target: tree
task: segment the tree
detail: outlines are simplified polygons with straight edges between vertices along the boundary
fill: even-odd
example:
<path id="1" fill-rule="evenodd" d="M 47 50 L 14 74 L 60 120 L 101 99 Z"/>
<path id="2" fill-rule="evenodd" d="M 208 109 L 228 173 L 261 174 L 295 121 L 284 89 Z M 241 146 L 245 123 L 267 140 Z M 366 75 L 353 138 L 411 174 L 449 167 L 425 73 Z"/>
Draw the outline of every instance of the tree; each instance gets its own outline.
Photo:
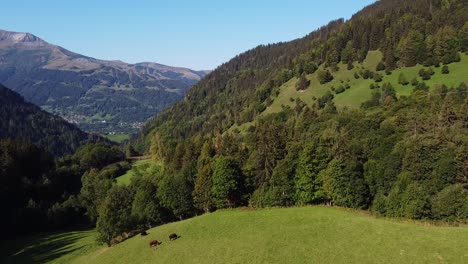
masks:
<path id="1" fill-rule="evenodd" d="M 456 32 L 453 28 L 449 26 L 445 26 L 437 31 L 435 37 L 436 41 L 435 45 L 434 52 L 438 60 L 445 64 L 450 64 L 448 63 L 459 61 L 460 59 L 458 52 L 458 40 Z"/>
<path id="2" fill-rule="evenodd" d="M 446 187 L 436 195 L 432 201 L 432 212 L 433 216 L 437 219 L 447 219 L 453 221 L 462 221 L 468 219 L 468 191 L 460 184 L 455 184 Z"/>
<path id="3" fill-rule="evenodd" d="M 298 164 L 295 177 L 294 176 L 295 194 L 294 196 L 296 204 L 302 205 L 321 202 L 324 197 L 322 187 L 321 179 L 318 178 L 318 174 L 321 170 L 325 169 L 328 161 L 328 154 L 324 146 L 318 146 L 315 144 L 309 144 L 304 149 L 300 155 L 298 160 Z"/>
<path id="4" fill-rule="evenodd" d="M 224 208 L 232 208 L 240 203 L 241 193 L 241 172 L 237 164 L 233 159 L 222 156 L 216 156 L 213 162 L 213 166 L 212 189 L 211 189 L 213 200 L 214 205 L 219 209 Z"/>
<path id="5" fill-rule="evenodd" d="M 394 70 L 396 67 L 396 62 L 393 46 L 390 45 L 386 50 L 385 53 L 385 68 L 390 71 Z"/>
<path id="6" fill-rule="evenodd" d="M 317 77 L 320 83 L 320 84 L 324 84 L 329 82 L 333 80 L 333 77 L 329 70 L 322 70 L 318 72 L 318 76 Z"/>
<path id="7" fill-rule="evenodd" d="M 323 186 L 326 199 L 339 206 L 342 206 L 354 208 L 365 208 L 368 204 L 369 190 L 364 180 L 360 166 L 356 162 L 351 160 L 343 161 L 339 159 L 333 159 L 328 165 L 326 169 L 321 171 L 319 176 L 323 182 Z"/>
<path id="8" fill-rule="evenodd" d="M 103 203 L 99 208 L 99 217 L 97 221 L 97 230 L 99 234 L 98 239 L 101 241 L 106 243 L 110 246 L 113 238 L 130 229 L 131 229 L 134 223 L 132 217 L 132 202 L 133 198 L 131 190 L 127 187 L 123 186 L 114 185 L 108 194 Z"/>
<path id="9" fill-rule="evenodd" d="M 164 162 L 166 155 L 166 147 L 159 133 L 157 133 L 152 137 L 151 141 L 150 152 L 153 159 L 153 160 L 157 161 Z"/>
<path id="10" fill-rule="evenodd" d="M 192 193 L 193 191 L 187 179 L 183 177 L 184 176 L 179 174 L 174 176 L 165 176 L 160 183 L 158 193 L 158 197 L 160 201 L 162 206 L 168 209 L 180 220 L 184 219 L 192 215 L 194 210 L 193 206 Z"/>
<path id="11" fill-rule="evenodd" d="M 112 187 L 112 180 L 106 177 L 105 173 L 101 173 L 96 169 L 91 169 L 82 176 L 82 187 L 80 193 L 80 198 L 83 204 L 86 209 L 86 213 L 91 222 L 95 222 L 98 217 L 98 212 L 99 208 L 106 198 L 108 192 Z"/>
<path id="12" fill-rule="evenodd" d="M 200 156 L 198 160 L 197 169 L 197 177 L 194 189 L 193 196 L 194 204 L 196 208 L 205 212 L 209 212 L 213 206 L 211 194 L 211 190 L 212 184 L 211 179 L 212 175 L 211 162 L 212 150 L 208 142 L 205 142 L 202 148 Z"/>
<path id="13" fill-rule="evenodd" d="M 148 227 L 154 224 L 163 223 L 163 218 L 162 211 L 159 200 L 157 196 L 157 188 L 152 181 L 145 177 L 139 177 L 133 181 L 136 184 L 132 184 L 135 193 L 134 198 L 132 205 L 132 213 L 135 217 L 138 224 Z"/>
<path id="14" fill-rule="evenodd" d="M 297 91 L 304 90 L 308 88 L 310 84 L 310 80 L 307 79 L 305 73 L 302 73 L 299 78 L 298 81 L 295 86 Z"/>
<path id="15" fill-rule="evenodd" d="M 426 59 L 426 49 L 424 40 L 424 36 L 419 32 L 415 30 L 410 30 L 406 37 L 402 38 L 399 43 L 398 50 L 400 62 L 403 66 L 410 67 L 415 65 L 418 63 L 423 63 Z"/>
<path id="16" fill-rule="evenodd" d="M 351 64 L 352 66 L 353 58 L 353 46 L 352 41 L 348 41 L 345 48 L 342 50 L 341 55 L 341 59 L 343 63 L 348 64 L 352 63 Z"/>

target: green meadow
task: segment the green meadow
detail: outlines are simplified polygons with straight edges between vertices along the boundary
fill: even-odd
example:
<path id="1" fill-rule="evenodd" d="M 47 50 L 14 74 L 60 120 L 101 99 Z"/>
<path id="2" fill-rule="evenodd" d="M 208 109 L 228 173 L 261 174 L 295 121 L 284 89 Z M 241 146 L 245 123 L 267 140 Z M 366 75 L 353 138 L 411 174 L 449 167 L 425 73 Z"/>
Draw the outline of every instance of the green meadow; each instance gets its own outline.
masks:
<path id="1" fill-rule="evenodd" d="M 117 184 L 122 185 L 126 185 L 130 184 L 131 180 L 135 175 L 139 175 L 141 174 L 150 172 L 153 168 L 153 165 L 157 165 L 153 160 L 149 159 L 147 160 L 139 160 L 135 161 L 132 165 L 132 168 L 125 173 L 125 174 L 121 176 L 116 178 L 116 180 Z"/>
<path id="2" fill-rule="evenodd" d="M 377 64 L 382 60 L 382 54 L 380 51 L 370 51 L 362 64 L 354 63 L 353 70 L 347 70 L 347 65 L 340 63 L 338 72 L 333 72 L 334 79 L 330 82 L 323 85 L 319 83 L 316 72 L 307 76 L 311 83 L 308 89 L 301 91 L 296 91 L 295 85 L 298 78 L 293 78 L 281 86 L 279 95 L 273 98 L 273 103 L 261 114 L 264 115 L 281 111 L 283 105 L 286 106 L 294 107 L 295 103 L 293 99 L 299 98 L 310 106 L 315 102 L 314 98 L 318 98 L 322 96 L 333 87 L 336 88 L 341 85 L 348 83 L 351 88 L 342 93 L 336 95 L 333 91 L 335 105 L 339 108 L 359 108 L 361 104 L 371 98 L 372 90 L 368 87 L 372 84 L 376 82 L 372 79 L 364 79 L 361 77 L 355 79 L 354 74 L 366 69 L 375 72 Z M 448 65 L 450 73 L 445 75 L 441 73 L 442 66 L 437 68 L 433 67 L 434 73 L 430 80 L 424 81 L 431 89 L 438 84 L 444 84 L 448 87 L 458 86 L 462 82 L 468 83 L 468 74 L 466 70 L 468 66 L 468 55 L 461 54 L 461 61 L 456 63 L 452 63 Z M 384 71 L 377 72 L 383 77 L 380 85 L 387 82 L 391 83 L 399 96 L 409 95 L 412 91 L 414 87 L 409 84 L 405 86 L 398 84 L 398 77 L 402 72 L 409 82 L 415 77 L 420 83 L 422 80 L 418 73 L 421 68 L 428 68 L 421 65 L 416 65 L 418 66 L 401 68 L 394 70 L 390 75 L 386 75 Z"/>
<path id="3" fill-rule="evenodd" d="M 433 226 L 418 222 L 407 222 L 375 218 L 362 211 L 317 206 L 311 207 L 276 209 L 241 209 L 217 211 L 179 222 L 166 224 L 149 230 L 146 237 L 136 236 L 110 248 L 98 245 L 93 240 L 95 233 L 91 231 L 79 232 L 71 232 L 49 236 L 18 239 L 16 248 L 5 248 L 6 242 L 2 247 L 2 256 L 8 256 L 5 263 L 27 263 L 31 260 L 55 263 L 168 263 L 350 263 L 468 263 L 468 227 Z M 163 242 L 157 248 L 150 248 L 148 244 L 153 238 Z M 174 241 L 169 241 L 168 234 L 175 232 L 182 237 Z"/>

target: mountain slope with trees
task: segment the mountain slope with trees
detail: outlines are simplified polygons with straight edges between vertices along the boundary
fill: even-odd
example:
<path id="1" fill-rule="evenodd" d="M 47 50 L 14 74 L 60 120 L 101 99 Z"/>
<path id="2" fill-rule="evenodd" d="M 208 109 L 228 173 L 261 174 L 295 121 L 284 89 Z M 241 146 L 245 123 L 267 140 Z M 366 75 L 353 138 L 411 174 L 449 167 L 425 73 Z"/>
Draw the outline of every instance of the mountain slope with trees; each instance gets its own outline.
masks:
<path id="1" fill-rule="evenodd" d="M 468 176 L 467 165 L 468 149 L 467 88 L 465 72 L 468 32 L 468 4 L 460 0 L 382 0 L 363 9 L 348 21 L 336 20 L 301 39 L 290 42 L 261 46 L 240 55 L 219 67 L 188 91 L 185 99 L 157 116 L 145 126 L 134 144 L 139 151 L 151 153 L 154 159 L 163 164 L 161 168 L 137 178 L 158 179 L 153 182 L 159 193 L 167 192 L 165 186 L 172 186 L 187 199 L 173 199 L 169 196 L 162 196 L 161 206 L 170 205 L 180 218 L 204 211 L 247 205 L 258 207 L 324 204 L 366 209 L 383 216 L 467 222 L 468 216 Z M 336 79 L 343 71 L 350 71 L 352 78 L 369 80 L 368 97 L 352 107 L 340 105 L 339 94 L 344 96 L 354 89 L 351 82 L 338 79 L 338 85 L 332 88 L 326 85 L 337 83 Z M 305 101 L 295 99 L 275 111 L 264 112 L 282 94 L 287 82 L 298 92 L 327 87 L 321 96 Z M 311 77 L 321 86 L 314 86 Z"/>
<path id="2" fill-rule="evenodd" d="M 30 142 L 57 156 L 61 156 L 74 153 L 80 146 L 93 141 L 103 141 L 104 139 L 94 135 L 90 135 L 82 131 L 74 125 L 67 122 L 62 118 L 48 113 L 36 106 L 25 101 L 23 97 L 0 84 L 0 138 L 10 138 Z"/>

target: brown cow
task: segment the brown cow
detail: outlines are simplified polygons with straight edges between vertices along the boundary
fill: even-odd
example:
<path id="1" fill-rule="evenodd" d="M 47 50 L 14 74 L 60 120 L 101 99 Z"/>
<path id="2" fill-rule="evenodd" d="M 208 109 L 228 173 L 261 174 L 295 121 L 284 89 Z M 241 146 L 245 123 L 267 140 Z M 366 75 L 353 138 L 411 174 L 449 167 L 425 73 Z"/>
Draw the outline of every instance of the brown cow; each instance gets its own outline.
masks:
<path id="1" fill-rule="evenodd" d="M 169 235 L 169 239 L 172 240 L 174 240 L 180 237 L 176 234 L 174 233 L 173 233 Z"/>
<path id="2" fill-rule="evenodd" d="M 159 242 L 156 240 L 152 240 L 149 244 L 150 247 L 157 246 L 162 243 L 160 242 Z"/>

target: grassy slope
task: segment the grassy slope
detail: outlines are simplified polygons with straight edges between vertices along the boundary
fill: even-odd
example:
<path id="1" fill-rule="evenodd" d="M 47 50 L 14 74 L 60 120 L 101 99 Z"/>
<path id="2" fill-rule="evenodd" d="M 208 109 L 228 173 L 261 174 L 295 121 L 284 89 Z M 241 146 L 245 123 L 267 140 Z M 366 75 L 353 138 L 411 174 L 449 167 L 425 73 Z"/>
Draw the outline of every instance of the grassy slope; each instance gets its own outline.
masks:
<path id="1" fill-rule="evenodd" d="M 75 260 L 80 256 L 90 254 L 102 249 L 102 245 L 96 242 L 96 231 L 72 231 L 74 232 L 52 233 L 45 233 L 26 237 L 22 237 L 0 242 L 0 263 L 69 263 Z"/>
<path id="2" fill-rule="evenodd" d="M 363 78 L 355 79 L 353 74 L 363 69 L 368 69 L 375 72 L 376 66 L 383 56 L 380 51 L 370 51 L 365 61 L 361 64 L 355 63 L 355 69 L 348 71 L 346 65 L 342 64 L 339 65 L 340 71 L 333 73 L 334 79 L 332 82 L 322 85 L 317 81 L 317 72 L 306 77 L 311 81 L 311 86 L 304 91 L 295 91 L 295 84 L 298 78 L 294 78 L 287 82 L 280 88 L 281 92 L 274 100 L 273 104 L 266 109 L 262 115 L 281 111 L 281 104 L 294 107 L 295 103 L 290 101 L 290 98 L 298 98 L 310 105 L 314 103 L 313 97 L 319 98 L 325 94 L 332 86 L 336 88 L 340 85 L 342 80 L 345 83 L 349 81 L 351 88 L 343 93 L 336 95 L 334 101 L 338 108 L 348 107 L 353 108 L 359 108 L 362 103 L 370 98 L 372 91 L 368 86 L 375 82 L 371 79 L 365 80 Z M 468 55 L 461 54 L 462 61 L 458 63 L 453 63 L 449 65 L 450 74 L 446 75 L 441 75 L 441 68 L 434 68 L 435 75 L 429 80 L 424 82 L 432 88 L 436 84 L 444 84 L 449 87 L 458 85 L 463 81 L 468 83 L 468 75 L 466 71 L 468 67 Z M 400 73 L 404 73 L 408 81 L 416 77 L 420 81 L 422 81 L 417 72 L 424 66 L 418 65 L 419 66 L 398 69 L 388 76 L 383 72 L 379 72 L 383 77 L 382 83 L 390 82 L 396 90 L 398 95 L 409 95 L 413 89 L 412 85 L 403 86 L 398 84 L 398 77 Z"/>
<path id="3" fill-rule="evenodd" d="M 342 263 L 468 263 L 468 248 L 465 243 L 468 239 L 468 228 L 426 226 L 419 224 L 404 223 L 371 217 L 363 212 L 336 208 L 317 207 L 252 210 L 243 209 L 220 211 L 151 229 L 147 237 L 136 236 L 112 248 L 96 247 L 90 250 L 79 251 L 73 256 L 66 259 L 71 263 L 168 263 Z M 153 239 L 161 240 L 162 244 L 157 248 L 149 248 L 148 243 Z M 175 241 L 168 241 L 167 234 L 177 232 L 182 237 Z"/>
<path id="4" fill-rule="evenodd" d="M 113 134 L 115 135 L 105 134 L 107 135 L 103 135 L 103 136 L 112 141 L 120 144 L 121 143 L 125 141 L 130 139 L 130 136 L 127 134 Z"/>
<path id="5" fill-rule="evenodd" d="M 156 164 L 151 160 L 137 160 L 139 161 L 135 161 L 132 165 L 132 169 L 128 170 L 125 174 L 117 178 L 116 177 L 117 184 L 122 185 L 126 185 L 130 184 L 132 178 L 137 174 L 144 171 L 151 169 L 151 165 Z"/>

